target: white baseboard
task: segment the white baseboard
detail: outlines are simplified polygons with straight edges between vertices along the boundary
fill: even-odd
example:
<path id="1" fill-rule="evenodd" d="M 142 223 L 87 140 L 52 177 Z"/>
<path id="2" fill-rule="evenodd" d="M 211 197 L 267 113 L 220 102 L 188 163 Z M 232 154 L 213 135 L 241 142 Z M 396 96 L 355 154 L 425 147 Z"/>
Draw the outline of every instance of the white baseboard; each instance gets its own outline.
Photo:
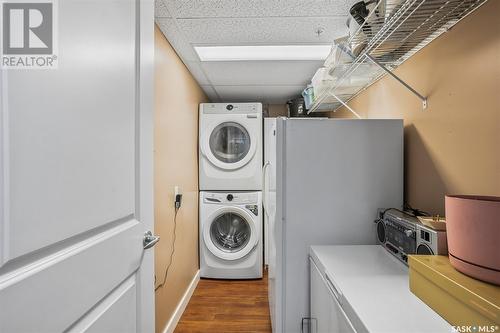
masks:
<path id="1" fill-rule="evenodd" d="M 190 284 L 176 308 L 172 316 L 168 322 L 163 332 L 164 333 L 173 333 L 184 311 L 187 306 L 192 295 L 195 290 L 200 279 L 200 271 L 198 270 L 194 276 Z"/>

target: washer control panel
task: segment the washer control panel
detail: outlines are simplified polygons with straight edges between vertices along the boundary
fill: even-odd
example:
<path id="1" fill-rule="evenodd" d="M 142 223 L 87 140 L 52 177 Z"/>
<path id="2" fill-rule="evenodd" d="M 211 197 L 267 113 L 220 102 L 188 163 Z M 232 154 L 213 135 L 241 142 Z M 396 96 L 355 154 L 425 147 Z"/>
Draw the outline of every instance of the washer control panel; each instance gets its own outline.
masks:
<path id="1" fill-rule="evenodd" d="M 246 205 L 245 208 L 252 212 L 255 216 L 258 216 L 258 205 Z"/>
<path id="2" fill-rule="evenodd" d="M 240 192 L 207 192 L 203 194 L 203 203 L 210 204 L 240 205 L 254 205 L 258 207 L 258 192 L 248 192 L 244 193 Z"/>

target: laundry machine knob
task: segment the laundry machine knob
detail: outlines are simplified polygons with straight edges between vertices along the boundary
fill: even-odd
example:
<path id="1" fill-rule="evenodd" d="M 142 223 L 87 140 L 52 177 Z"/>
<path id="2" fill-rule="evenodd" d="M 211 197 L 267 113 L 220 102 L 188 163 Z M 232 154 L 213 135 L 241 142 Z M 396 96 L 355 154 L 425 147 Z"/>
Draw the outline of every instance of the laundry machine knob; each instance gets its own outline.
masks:
<path id="1" fill-rule="evenodd" d="M 227 198 L 228 201 L 232 201 L 234 197 L 232 194 L 228 194 L 226 198 Z"/>

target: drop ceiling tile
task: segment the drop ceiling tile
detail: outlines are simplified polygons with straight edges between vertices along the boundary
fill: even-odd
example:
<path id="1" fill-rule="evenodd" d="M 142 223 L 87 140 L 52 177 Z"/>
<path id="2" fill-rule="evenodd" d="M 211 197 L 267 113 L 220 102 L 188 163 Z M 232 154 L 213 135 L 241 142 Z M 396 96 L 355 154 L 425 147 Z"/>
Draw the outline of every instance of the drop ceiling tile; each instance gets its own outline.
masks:
<path id="1" fill-rule="evenodd" d="M 186 39 L 189 43 L 194 44 L 233 45 L 250 44 L 265 44 L 322 43 L 331 44 L 334 39 L 341 37 L 347 34 L 347 29 L 344 18 L 271 18 L 202 19 L 177 19 L 179 27 L 183 32 Z M 319 37 L 315 32 L 318 27 L 324 28 L 324 32 Z"/>
<path id="2" fill-rule="evenodd" d="M 169 17 L 171 16 L 164 1 L 165 0 L 155 0 L 155 6 L 154 13 L 155 17 Z"/>
<path id="3" fill-rule="evenodd" d="M 221 17 L 247 17 L 296 16 L 326 16 L 345 15 L 352 4 L 360 0 L 165 0 L 175 17 L 182 18 Z"/>
<path id="4" fill-rule="evenodd" d="M 234 61 L 232 62 L 202 62 L 201 65 L 210 82 L 214 85 L 300 85 L 304 86 L 310 81 L 316 70 L 324 63 L 321 61 Z"/>
<path id="5" fill-rule="evenodd" d="M 222 102 L 250 102 L 254 101 L 273 104 L 284 103 L 289 99 L 300 94 L 304 87 L 302 86 L 265 86 L 215 86 L 214 87 Z"/>
<path id="6" fill-rule="evenodd" d="M 209 85 L 211 84 L 204 72 L 199 62 L 185 62 L 186 67 L 188 68 L 190 72 L 196 80 L 200 85 Z"/>
<path id="7" fill-rule="evenodd" d="M 182 31 L 180 31 L 175 23 L 175 20 L 170 18 L 156 18 L 155 20 L 160 29 L 164 35 L 180 57 L 185 63 L 191 61 L 199 61 L 199 59 L 193 48 L 186 40 L 183 35 Z"/>
<path id="8" fill-rule="evenodd" d="M 220 102 L 220 99 L 212 85 L 202 85 L 201 87 L 211 102 Z"/>
<path id="9" fill-rule="evenodd" d="M 326 44 L 330 44 L 335 39 L 348 33 L 345 24 L 350 6 L 358 0 L 156 0 L 155 9 L 156 22 L 177 53 L 212 101 L 250 101 L 259 100 L 266 103 L 283 103 L 288 99 L 299 94 L 322 62 L 213 62 L 199 63 L 199 59 L 192 46 L 196 45 Z M 320 26 L 325 31 L 318 37 L 315 32 Z"/>

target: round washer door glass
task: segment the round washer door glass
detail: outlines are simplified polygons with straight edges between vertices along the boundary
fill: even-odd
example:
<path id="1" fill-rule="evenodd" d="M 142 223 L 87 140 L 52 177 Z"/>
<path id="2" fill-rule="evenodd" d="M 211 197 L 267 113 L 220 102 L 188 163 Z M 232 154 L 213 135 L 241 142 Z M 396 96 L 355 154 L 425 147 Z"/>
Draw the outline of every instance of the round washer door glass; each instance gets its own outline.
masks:
<path id="1" fill-rule="evenodd" d="M 232 212 L 228 212 L 222 214 L 215 218 L 210 227 L 210 237 L 213 244 L 220 250 L 224 252 L 233 253 L 240 251 L 247 245 L 251 237 L 251 228 L 247 220 L 239 214 Z"/>
<path id="2" fill-rule="evenodd" d="M 243 159 L 249 152 L 251 144 L 250 136 L 245 128 L 239 124 L 234 122 L 225 122 L 215 127 L 210 136 L 209 141 L 210 150 L 217 159 L 225 163 L 234 163 Z"/>

